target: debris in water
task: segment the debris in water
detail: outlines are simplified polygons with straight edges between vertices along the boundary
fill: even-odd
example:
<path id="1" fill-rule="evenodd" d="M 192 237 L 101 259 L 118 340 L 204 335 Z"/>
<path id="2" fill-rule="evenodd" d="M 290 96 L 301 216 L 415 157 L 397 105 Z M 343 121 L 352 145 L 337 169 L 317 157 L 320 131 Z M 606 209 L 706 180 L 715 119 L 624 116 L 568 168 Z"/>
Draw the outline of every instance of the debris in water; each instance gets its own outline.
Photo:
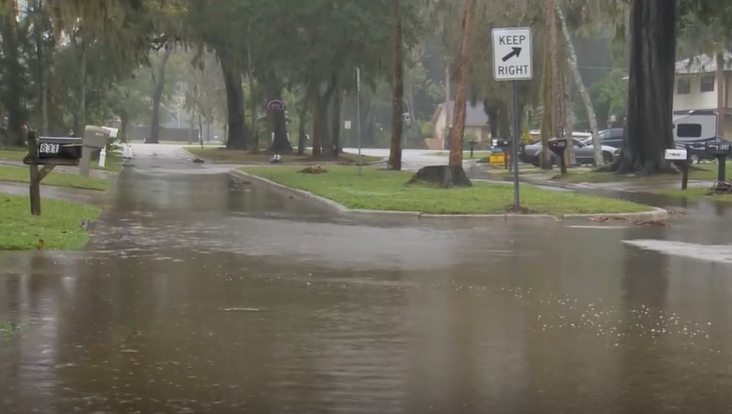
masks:
<path id="1" fill-rule="evenodd" d="M 264 310 L 265 309 L 255 308 L 247 308 L 234 307 L 230 308 L 226 308 L 222 311 L 229 312 L 260 312 Z"/>

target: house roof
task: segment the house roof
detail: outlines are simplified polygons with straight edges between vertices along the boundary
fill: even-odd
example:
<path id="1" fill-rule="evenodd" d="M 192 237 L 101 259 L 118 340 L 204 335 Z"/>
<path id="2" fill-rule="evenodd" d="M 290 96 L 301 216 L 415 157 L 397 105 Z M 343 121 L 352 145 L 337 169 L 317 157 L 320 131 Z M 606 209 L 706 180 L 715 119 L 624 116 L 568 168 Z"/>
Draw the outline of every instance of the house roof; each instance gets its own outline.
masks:
<path id="1" fill-rule="evenodd" d="M 484 105 L 481 103 L 477 103 L 473 106 L 469 102 L 466 106 L 466 126 L 471 127 L 483 127 L 487 126 L 489 122 L 489 118 L 485 112 Z M 433 123 L 435 124 L 445 107 L 445 102 L 437 106 L 433 119 Z M 455 105 L 454 101 L 449 101 L 449 113 L 452 117 L 454 113 Z"/>
<path id="2" fill-rule="evenodd" d="M 689 74 L 712 73 L 716 72 L 717 68 L 716 56 L 708 55 L 698 55 L 687 59 L 676 62 L 676 74 Z M 732 53 L 728 52 L 724 52 L 724 58 L 725 62 L 724 69 L 726 71 L 732 70 Z"/>

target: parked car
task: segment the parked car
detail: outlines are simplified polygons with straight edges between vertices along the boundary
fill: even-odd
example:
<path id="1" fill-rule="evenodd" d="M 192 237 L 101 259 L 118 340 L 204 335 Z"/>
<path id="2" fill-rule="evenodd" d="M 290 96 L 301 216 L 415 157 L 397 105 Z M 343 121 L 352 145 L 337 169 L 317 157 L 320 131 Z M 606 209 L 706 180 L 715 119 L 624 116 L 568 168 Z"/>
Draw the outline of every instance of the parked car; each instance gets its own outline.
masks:
<path id="1" fill-rule="evenodd" d="M 577 163 L 582 164 L 594 164 L 594 148 L 591 144 L 587 145 L 580 140 L 574 138 L 574 152 Z M 542 147 L 541 143 L 535 143 L 537 144 L 526 145 L 519 155 L 519 159 L 520 161 L 538 166 L 540 165 L 539 154 L 541 153 Z M 601 146 L 603 157 L 605 162 L 612 162 L 614 153 L 616 149 L 608 146 Z M 553 163 L 558 163 L 555 159 Z"/>

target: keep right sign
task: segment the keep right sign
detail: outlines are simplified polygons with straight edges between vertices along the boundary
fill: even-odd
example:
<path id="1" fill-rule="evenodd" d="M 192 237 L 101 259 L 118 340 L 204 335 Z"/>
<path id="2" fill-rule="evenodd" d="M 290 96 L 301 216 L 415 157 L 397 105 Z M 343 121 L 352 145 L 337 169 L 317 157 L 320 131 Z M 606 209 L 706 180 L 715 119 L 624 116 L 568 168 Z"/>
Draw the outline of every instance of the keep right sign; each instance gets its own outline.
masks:
<path id="1" fill-rule="evenodd" d="M 527 27 L 515 27 L 511 28 L 496 28 L 492 30 L 492 36 L 494 68 L 493 74 L 496 81 L 507 81 L 530 80 L 533 78 L 532 52 L 532 41 L 531 28 Z"/>

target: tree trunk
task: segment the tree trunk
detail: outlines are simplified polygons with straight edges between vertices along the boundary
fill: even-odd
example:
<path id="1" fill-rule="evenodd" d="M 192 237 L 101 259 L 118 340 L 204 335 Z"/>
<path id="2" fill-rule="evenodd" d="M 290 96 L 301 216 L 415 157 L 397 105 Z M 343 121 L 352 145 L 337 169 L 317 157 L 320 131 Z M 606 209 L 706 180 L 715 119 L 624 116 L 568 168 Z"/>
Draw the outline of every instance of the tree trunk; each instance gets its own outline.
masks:
<path id="1" fill-rule="evenodd" d="M 563 63 L 561 66 L 562 70 L 563 109 L 564 115 L 564 126 L 569 145 L 565 154 L 565 161 L 568 165 L 572 165 L 576 163 L 575 150 L 574 151 L 573 131 L 574 127 L 573 116 L 572 91 L 571 82 L 571 75 L 567 64 Z"/>
<path id="2" fill-rule="evenodd" d="M 257 125 L 258 127 L 258 114 L 257 105 L 255 104 L 256 100 L 254 98 L 254 82 L 250 76 L 250 95 L 249 97 L 251 130 L 250 135 L 252 143 L 251 148 L 251 153 L 256 154 L 260 152 L 260 146 L 258 132 Z"/>
<path id="3" fill-rule="evenodd" d="M 331 99 L 334 92 L 334 86 L 331 82 L 327 87 L 326 91 L 322 94 L 316 91 L 314 102 L 315 102 L 313 114 L 313 156 L 332 155 L 332 148 L 330 136 L 329 120 L 328 113 Z M 330 147 L 331 151 L 328 150 Z"/>
<path id="4" fill-rule="evenodd" d="M 340 134 L 341 136 L 342 102 L 343 93 L 342 90 L 340 80 L 336 78 L 335 81 L 335 88 L 332 111 L 332 145 L 333 155 L 338 156 L 341 151 Z"/>
<path id="5" fill-rule="evenodd" d="M 202 117 L 200 113 L 199 112 L 198 116 L 199 134 L 198 135 L 200 146 L 203 147 L 203 128 Z"/>
<path id="6" fill-rule="evenodd" d="M 224 79 L 227 102 L 228 135 L 226 141 L 226 145 L 227 149 L 238 149 L 243 150 L 247 148 L 246 133 L 244 94 L 242 85 L 241 72 L 231 59 L 224 53 L 218 53 Z"/>
<path id="7" fill-rule="evenodd" d="M 165 71 L 167 62 L 171 54 L 173 49 L 172 45 L 168 43 L 164 47 L 165 49 L 159 65 L 152 101 L 152 120 L 151 124 L 150 135 L 147 141 L 149 143 L 159 143 L 160 129 L 160 106 L 165 84 Z"/>
<path id="8" fill-rule="evenodd" d="M 556 81 L 556 85 L 554 98 L 556 111 L 557 128 L 556 133 L 556 137 L 562 137 L 568 140 L 568 146 L 565 152 L 565 160 L 571 166 L 571 161 L 574 157 L 573 135 L 571 128 L 571 111 L 568 105 L 572 103 L 567 101 L 567 88 L 566 67 L 563 51 L 559 44 L 558 36 L 555 30 L 554 35 L 557 36 L 553 39 L 556 46 L 553 50 L 555 55 L 552 64 L 553 76 Z M 570 122 L 567 122 L 569 116 Z"/>
<path id="9" fill-rule="evenodd" d="M 129 117 L 126 112 L 122 112 L 120 115 L 120 134 L 119 132 L 120 138 L 120 142 L 129 142 L 127 138 L 127 134 L 129 123 Z"/>
<path id="10" fill-rule="evenodd" d="M 4 61 L 6 68 L 3 74 L 5 82 L 6 88 L 0 96 L 0 99 L 8 113 L 8 133 L 11 145 L 25 146 L 24 138 L 21 130 L 26 121 L 26 117 L 22 102 L 19 97 L 22 93 L 21 89 L 23 84 L 22 79 L 24 71 L 20 57 L 20 52 L 17 34 L 17 25 L 15 17 L 17 13 L 17 9 L 14 1 L 9 3 L 7 9 L 3 10 L 2 19 L 0 22 L 0 29 L 2 36 L 1 46 L 3 51 Z"/>
<path id="11" fill-rule="evenodd" d="M 541 89 L 542 89 L 542 107 L 541 138 L 542 149 L 539 155 L 538 153 L 541 169 L 552 169 L 551 157 L 548 145 L 549 139 L 556 135 L 558 120 L 556 116 L 556 84 L 558 80 L 556 77 L 555 66 L 557 45 L 556 40 L 556 32 L 554 0 L 547 0 L 546 33 L 545 39 L 544 64 Z"/>
<path id="12" fill-rule="evenodd" d="M 645 176 L 669 170 L 669 164 L 664 159 L 664 149 L 675 148 L 673 136 L 673 101 L 676 47 L 677 3 L 664 0 L 634 0 L 631 12 L 631 50 L 628 101 L 628 118 L 620 160 L 608 169 L 621 173 L 638 172 Z"/>
<path id="13" fill-rule="evenodd" d="M 717 134 L 720 138 L 725 136 L 726 101 L 727 89 L 726 84 L 724 51 L 717 53 L 716 62 L 717 68 L 716 72 L 717 90 L 717 111 L 718 121 Z"/>
<path id="14" fill-rule="evenodd" d="M 251 133 L 252 147 L 251 152 L 255 154 L 259 153 L 259 145 L 260 147 L 258 132 L 257 128 L 258 124 L 258 113 L 255 96 L 255 85 L 254 74 L 251 59 L 251 45 L 248 43 L 247 58 L 247 77 L 249 81 L 250 92 L 249 101 L 251 115 Z M 251 39 L 251 35 L 249 35 L 247 39 Z M 251 26 L 250 29 L 248 33 L 251 33 Z"/>
<path id="15" fill-rule="evenodd" d="M 498 115 L 498 124 L 499 136 L 503 139 L 507 140 L 512 139 L 513 135 L 511 133 L 512 126 L 510 121 L 508 104 L 504 102 L 501 105 Z"/>
<path id="16" fill-rule="evenodd" d="M 321 113 L 321 103 L 320 105 L 321 98 L 316 92 L 313 97 L 313 112 L 312 143 L 312 154 L 315 158 L 322 155 L 321 140 L 321 135 L 323 130 L 325 126 L 322 119 L 324 117 Z"/>
<path id="17" fill-rule="evenodd" d="M 499 128 L 499 111 L 497 105 L 491 105 L 488 99 L 484 99 L 484 106 L 486 114 L 489 120 L 489 125 L 491 137 L 492 139 L 496 139 L 500 137 Z"/>
<path id="18" fill-rule="evenodd" d="M 568 63 L 581 97 L 585 106 L 588 116 L 593 139 L 595 165 L 602 165 L 604 161 L 601 147 L 602 145 L 599 134 L 599 130 L 596 113 L 590 95 L 585 86 L 579 70 L 576 50 L 572 41 L 564 13 L 561 7 L 557 6 L 556 10 L 562 29 L 568 56 Z"/>
<path id="19" fill-rule="evenodd" d="M 298 113 L 299 121 L 298 147 L 297 155 L 305 155 L 305 151 L 307 143 L 306 131 L 307 113 L 307 104 L 303 103 L 302 107 Z"/>
<path id="20" fill-rule="evenodd" d="M 39 122 L 38 135 L 42 136 L 48 132 L 48 72 L 45 56 L 45 50 L 42 31 L 45 29 L 41 23 L 44 18 L 42 12 L 43 5 L 42 0 L 36 0 L 34 7 L 34 11 L 37 15 L 34 21 L 34 32 L 38 70 L 38 101 L 39 99 L 38 112 Z"/>
<path id="21" fill-rule="evenodd" d="M 465 128 L 465 123 L 470 67 L 472 51 L 474 18 L 476 13 L 477 4 L 477 0 L 466 0 L 462 28 L 462 39 L 460 49 L 458 74 L 456 88 L 455 107 L 453 117 L 453 127 L 450 132 L 450 148 L 449 165 L 462 167 L 463 159 L 463 139 Z"/>
<path id="22" fill-rule="evenodd" d="M 403 122 L 402 118 L 403 110 L 404 85 L 403 72 L 403 44 L 402 21 L 401 0 L 392 0 L 392 90 L 392 118 L 390 148 L 390 153 L 388 163 L 388 168 L 399 171 L 402 167 L 402 155 L 401 144 L 403 129 Z"/>
<path id="23" fill-rule="evenodd" d="M 80 30 L 81 38 L 79 61 L 79 104 L 77 122 L 75 133 L 77 137 L 82 137 L 86 126 L 86 89 L 87 67 L 87 43 L 86 34 L 82 26 Z"/>

